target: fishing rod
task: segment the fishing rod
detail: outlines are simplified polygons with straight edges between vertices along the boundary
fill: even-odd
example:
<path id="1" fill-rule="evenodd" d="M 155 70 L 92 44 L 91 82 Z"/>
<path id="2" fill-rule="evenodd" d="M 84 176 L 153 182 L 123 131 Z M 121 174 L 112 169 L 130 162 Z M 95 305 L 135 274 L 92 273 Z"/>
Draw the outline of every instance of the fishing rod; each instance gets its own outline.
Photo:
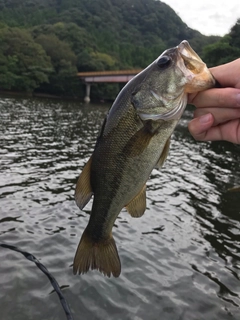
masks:
<path id="1" fill-rule="evenodd" d="M 74 320 L 69 306 L 66 299 L 65 298 L 58 283 L 45 266 L 33 255 L 14 246 L 0 243 L 0 246 L 20 253 L 25 256 L 25 258 L 35 263 L 38 268 L 47 276 L 54 289 L 58 295 L 59 298 L 62 306 L 64 310 L 67 320 Z"/>

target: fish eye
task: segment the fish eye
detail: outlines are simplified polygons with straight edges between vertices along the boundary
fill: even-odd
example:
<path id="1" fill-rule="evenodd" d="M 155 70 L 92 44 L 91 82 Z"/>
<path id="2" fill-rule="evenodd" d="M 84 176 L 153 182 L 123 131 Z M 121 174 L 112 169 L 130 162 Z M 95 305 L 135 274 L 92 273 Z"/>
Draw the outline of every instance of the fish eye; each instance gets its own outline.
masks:
<path id="1" fill-rule="evenodd" d="M 162 58 L 161 56 L 157 62 L 157 64 L 160 68 L 164 68 L 170 65 L 171 61 L 170 57 L 168 56 L 162 56 Z"/>

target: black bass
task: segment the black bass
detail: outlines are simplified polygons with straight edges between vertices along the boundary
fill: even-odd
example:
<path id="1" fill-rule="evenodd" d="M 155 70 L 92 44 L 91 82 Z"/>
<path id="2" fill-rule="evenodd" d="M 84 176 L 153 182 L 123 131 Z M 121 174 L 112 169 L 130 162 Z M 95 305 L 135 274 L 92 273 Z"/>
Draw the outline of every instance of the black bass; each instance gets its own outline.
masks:
<path id="1" fill-rule="evenodd" d="M 115 100 L 104 122 L 93 153 L 84 168 L 78 180 L 75 193 L 75 201 L 82 210 L 94 194 L 92 209 L 88 224 L 82 236 L 74 259 L 73 270 L 74 274 L 84 274 L 90 269 L 97 269 L 105 275 L 119 277 L 121 270 L 121 266 L 115 242 L 112 236 L 112 226 L 124 206 L 132 217 L 139 217 L 143 215 L 146 208 L 146 183 L 154 167 L 161 167 L 167 156 L 169 148 L 171 135 L 179 120 L 187 104 L 187 94 L 204 90 L 214 86 L 215 80 L 204 63 L 186 41 L 182 41 L 179 46 L 166 50 L 150 65 L 126 84 Z"/>

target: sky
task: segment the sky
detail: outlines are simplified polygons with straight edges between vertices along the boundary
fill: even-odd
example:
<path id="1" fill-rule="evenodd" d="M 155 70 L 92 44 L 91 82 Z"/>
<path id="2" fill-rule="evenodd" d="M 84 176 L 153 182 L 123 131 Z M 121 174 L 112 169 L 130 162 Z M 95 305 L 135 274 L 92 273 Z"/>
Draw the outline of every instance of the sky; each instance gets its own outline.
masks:
<path id="1" fill-rule="evenodd" d="M 240 19 L 240 0 L 160 0 L 170 6 L 190 28 L 195 29 L 199 31 L 205 35 L 217 35 L 222 36 L 229 33 L 230 29 L 236 22 L 239 17 Z"/>

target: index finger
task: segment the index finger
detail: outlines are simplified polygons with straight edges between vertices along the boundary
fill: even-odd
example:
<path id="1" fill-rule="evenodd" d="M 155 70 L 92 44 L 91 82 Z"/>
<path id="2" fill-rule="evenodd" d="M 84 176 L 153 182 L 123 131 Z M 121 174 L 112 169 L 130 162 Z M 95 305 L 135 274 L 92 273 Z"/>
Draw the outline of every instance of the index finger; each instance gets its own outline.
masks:
<path id="1" fill-rule="evenodd" d="M 193 104 L 198 108 L 207 108 L 212 107 L 229 108 L 227 107 L 236 108 L 240 108 L 240 89 L 230 88 L 213 88 L 208 90 L 200 92 L 197 95 L 193 96 L 189 95 L 189 103 Z"/>
<path id="2" fill-rule="evenodd" d="M 229 87 L 240 88 L 240 58 L 228 63 L 215 67 L 209 69 L 215 78 L 220 84 L 223 87 Z"/>

